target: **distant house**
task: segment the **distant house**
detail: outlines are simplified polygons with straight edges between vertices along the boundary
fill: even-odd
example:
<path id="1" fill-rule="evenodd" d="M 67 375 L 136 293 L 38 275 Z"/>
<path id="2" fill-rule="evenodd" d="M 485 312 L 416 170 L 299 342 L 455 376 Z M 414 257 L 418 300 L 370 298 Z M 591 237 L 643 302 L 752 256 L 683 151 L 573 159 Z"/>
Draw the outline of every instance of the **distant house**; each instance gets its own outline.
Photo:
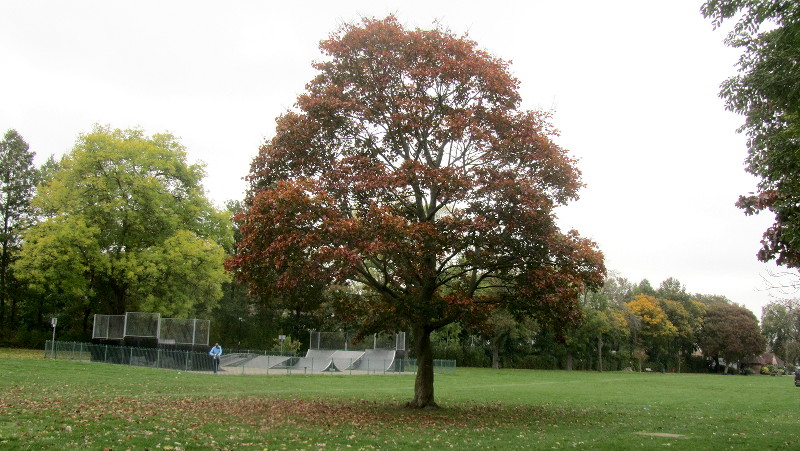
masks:
<path id="1" fill-rule="evenodd" d="M 761 355 L 752 359 L 744 366 L 751 368 L 757 375 L 763 366 L 767 366 L 772 365 L 778 368 L 785 368 L 785 362 L 772 352 L 768 352 Z"/>

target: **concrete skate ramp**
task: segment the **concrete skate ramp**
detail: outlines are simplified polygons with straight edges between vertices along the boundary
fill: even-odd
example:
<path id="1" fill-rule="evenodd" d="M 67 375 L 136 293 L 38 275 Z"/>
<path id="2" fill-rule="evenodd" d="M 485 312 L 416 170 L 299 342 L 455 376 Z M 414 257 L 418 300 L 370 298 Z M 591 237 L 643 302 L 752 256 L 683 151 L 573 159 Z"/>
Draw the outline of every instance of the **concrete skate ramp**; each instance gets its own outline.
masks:
<path id="1" fill-rule="evenodd" d="M 389 370 L 393 371 L 393 367 L 396 356 L 396 350 L 376 349 L 370 349 L 365 351 L 363 356 L 358 363 L 358 365 L 353 367 L 354 370 L 373 372 L 381 372 Z"/>
<path id="2" fill-rule="evenodd" d="M 305 357 L 299 359 L 292 368 L 297 369 L 304 369 L 305 371 L 316 372 L 322 372 L 331 366 L 332 358 L 333 354 L 337 351 L 331 350 L 319 350 L 309 349 Z"/>
<path id="3" fill-rule="evenodd" d="M 290 361 L 291 357 L 285 356 L 259 356 L 254 358 L 248 362 L 244 366 L 247 368 L 257 368 L 266 369 L 281 368 L 285 368 Z"/>
<path id="4" fill-rule="evenodd" d="M 396 356 L 396 350 L 370 349 L 365 351 L 319 350 L 309 349 L 305 357 L 297 359 L 295 363 L 287 358 L 279 362 L 270 360 L 269 368 L 285 368 L 289 365 L 291 369 L 317 373 L 324 372 L 341 372 L 350 371 L 377 372 L 394 371 L 394 364 Z M 275 356 L 270 359 L 277 359 Z"/>
<path id="5" fill-rule="evenodd" d="M 244 365 L 255 357 L 255 355 L 247 353 L 231 353 L 220 356 L 220 367 L 235 367 Z"/>
<path id="6" fill-rule="evenodd" d="M 333 353 L 331 357 L 333 368 L 329 368 L 329 371 L 344 371 L 354 369 L 360 362 L 365 353 L 364 351 L 346 351 L 338 350 Z"/>

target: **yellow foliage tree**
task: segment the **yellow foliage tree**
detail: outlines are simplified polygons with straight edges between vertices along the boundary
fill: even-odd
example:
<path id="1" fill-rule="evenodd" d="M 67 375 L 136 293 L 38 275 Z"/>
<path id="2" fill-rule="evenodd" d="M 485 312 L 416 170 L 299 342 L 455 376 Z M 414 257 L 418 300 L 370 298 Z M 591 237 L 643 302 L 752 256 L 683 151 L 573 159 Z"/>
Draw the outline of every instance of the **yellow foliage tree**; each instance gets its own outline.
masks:
<path id="1" fill-rule="evenodd" d="M 655 297 L 644 294 L 640 294 L 627 304 L 629 312 L 628 316 L 631 329 L 634 333 L 635 345 L 645 349 L 651 360 L 662 361 L 666 354 L 669 342 L 678 335 L 678 329 L 673 325 Z"/>

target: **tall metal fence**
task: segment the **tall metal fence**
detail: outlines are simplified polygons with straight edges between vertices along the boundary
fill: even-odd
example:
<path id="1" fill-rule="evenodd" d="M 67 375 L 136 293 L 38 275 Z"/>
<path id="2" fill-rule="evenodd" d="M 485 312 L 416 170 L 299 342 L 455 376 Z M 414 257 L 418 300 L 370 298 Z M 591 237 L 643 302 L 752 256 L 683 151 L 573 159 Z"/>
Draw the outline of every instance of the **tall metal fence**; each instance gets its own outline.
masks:
<path id="1" fill-rule="evenodd" d="M 415 373 L 417 369 L 416 359 L 387 358 L 383 359 L 362 359 L 337 356 L 316 357 L 311 353 L 303 357 L 270 351 L 225 352 L 220 362 L 219 373 L 224 374 L 333 374 L 402 374 Z M 48 340 L 45 345 L 44 358 L 51 359 L 96 362 L 188 371 L 213 372 L 213 362 L 207 352 L 173 349 L 135 347 L 75 342 L 65 342 Z M 438 374 L 454 374 L 456 370 L 456 362 L 452 360 L 434 360 L 434 372 Z"/>
<path id="2" fill-rule="evenodd" d="M 74 342 L 64 342 L 56 341 L 54 346 L 52 341 L 48 340 L 45 345 L 44 357 L 62 360 L 71 360 L 96 362 L 181 370 L 190 371 L 213 371 L 211 357 L 205 352 L 175 349 L 145 348 Z"/>
<path id="3" fill-rule="evenodd" d="M 140 312 L 126 312 L 126 315 L 111 315 L 95 314 L 94 319 L 92 339 L 121 340 L 128 338 L 151 339 L 163 344 L 172 344 L 209 345 L 210 321 L 198 319 L 172 318 L 161 318 L 160 313 Z"/>

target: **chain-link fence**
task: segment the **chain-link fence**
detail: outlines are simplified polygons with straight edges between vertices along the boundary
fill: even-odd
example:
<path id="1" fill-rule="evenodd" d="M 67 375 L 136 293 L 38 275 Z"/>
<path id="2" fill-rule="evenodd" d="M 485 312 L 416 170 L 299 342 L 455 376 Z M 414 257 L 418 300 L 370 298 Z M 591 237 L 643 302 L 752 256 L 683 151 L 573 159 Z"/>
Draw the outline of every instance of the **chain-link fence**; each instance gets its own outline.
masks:
<path id="1" fill-rule="evenodd" d="M 160 320 L 159 341 L 163 343 L 180 344 L 196 344 L 209 345 L 210 320 L 174 318 L 163 318 Z"/>
<path id="2" fill-rule="evenodd" d="M 155 338 L 159 337 L 160 315 L 159 313 L 142 312 L 126 312 L 125 317 L 125 325 L 124 336 L 129 337 L 151 337 Z"/>
<path id="3" fill-rule="evenodd" d="M 207 352 L 200 352 L 191 350 L 152 348 L 146 348 L 74 342 L 62 342 L 56 341 L 54 346 L 52 341 L 48 340 L 45 346 L 45 358 L 97 362 L 182 370 L 189 371 L 213 371 L 212 361 Z"/>
<path id="4" fill-rule="evenodd" d="M 164 344 L 183 345 L 209 345 L 210 320 L 178 318 L 161 318 L 160 313 L 140 312 L 128 312 L 124 315 L 111 315 L 95 314 L 92 338 L 94 340 L 125 340 L 129 342 L 140 343 L 150 341 Z"/>
<path id="5" fill-rule="evenodd" d="M 334 332 L 328 332 L 310 331 L 310 337 L 309 348 L 319 350 L 325 349 L 332 350 L 339 350 L 354 351 L 372 349 L 388 349 L 400 351 L 406 350 L 406 336 L 405 332 L 375 334 L 364 337 L 358 337 L 355 333 L 342 331 Z"/>
<path id="6" fill-rule="evenodd" d="M 101 339 L 115 339 L 119 340 L 124 338 L 125 320 L 125 315 L 100 315 L 96 314 L 94 317 L 93 333 L 92 338 Z"/>
<path id="7" fill-rule="evenodd" d="M 305 356 L 285 355 L 270 351 L 253 351 L 225 353 L 220 360 L 219 374 L 402 374 L 415 373 L 417 369 L 416 359 L 407 359 L 397 358 L 395 351 L 383 350 L 347 351 L 320 351 L 310 350 Z M 74 342 L 54 342 L 46 341 L 44 357 L 53 359 L 108 363 L 192 371 L 213 372 L 213 362 L 207 351 L 120 346 Z M 438 374 L 454 374 L 456 370 L 456 362 L 452 360 L 434 360 L 434 372 Z"/>

